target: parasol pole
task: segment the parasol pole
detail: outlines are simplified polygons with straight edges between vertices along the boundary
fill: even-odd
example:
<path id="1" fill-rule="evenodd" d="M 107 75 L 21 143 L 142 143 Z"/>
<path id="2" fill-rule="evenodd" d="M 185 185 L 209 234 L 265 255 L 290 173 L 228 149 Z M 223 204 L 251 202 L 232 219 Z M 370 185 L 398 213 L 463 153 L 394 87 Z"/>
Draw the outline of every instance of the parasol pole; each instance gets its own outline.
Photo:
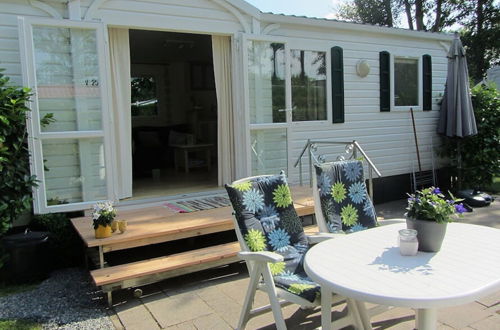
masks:
<path id="1" fill-rule="evenodd" d="M 420 172 L 422 171 L 421 162 L 419 152 L 418 142 L 417 137 L 415 121 L 413 111 L 413 110 L 410 106 L 410 112 L 412 121 L 414 137 L 418 163 L 419 171 Z"/>

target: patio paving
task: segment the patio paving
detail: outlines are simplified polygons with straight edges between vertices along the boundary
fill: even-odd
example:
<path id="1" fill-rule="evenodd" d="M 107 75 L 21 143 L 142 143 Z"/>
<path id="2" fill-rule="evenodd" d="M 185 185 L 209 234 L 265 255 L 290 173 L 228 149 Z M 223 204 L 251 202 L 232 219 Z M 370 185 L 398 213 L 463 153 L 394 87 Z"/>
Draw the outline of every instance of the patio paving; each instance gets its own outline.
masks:
<path id="1" fill-rule="evenodd" d="M 122 290 L 114 293 L 114 306 L 111 311 L 111 318 L 117 329 L 135 330 L 152 329 L 235 329 L 248 283 L 248 272 L 243 262 L 230 265 L 183 276 L 142 287 L 143 293 L 142 298 L 135 298 L 132 290 Z M 500 292 L 466 305 L 440 309 L 438 313 L 438 329 L 443 330 L 455 329 L 500 330 Z M 394 308 L 371 319 L 374 329 L 413 329 L 415 313 L 411 308 Z M 296 305 L 289 305 L 282 310 L 289 329 L 314 329 L 320 326 L 320 308 L 302 310 Z M 497 201 L 484 208 L 475 208 L 473 213 L 467 213 L 460 222 L 490 226 L 500 229 L 500 204 L 496 195 Z M 387 219 L 403 217 L 406 200 L 402 200 L 376 205 L 378 215 Z M 272 312 L 250 319 L 246 329 L 275 329 Z M 258 292 L 255 304 L 265 304 L 269 301 L 264 293 Z M 340 305 L 332 309 L 332 319 L 340 316 L 343 312 L 344 305 Z"/>

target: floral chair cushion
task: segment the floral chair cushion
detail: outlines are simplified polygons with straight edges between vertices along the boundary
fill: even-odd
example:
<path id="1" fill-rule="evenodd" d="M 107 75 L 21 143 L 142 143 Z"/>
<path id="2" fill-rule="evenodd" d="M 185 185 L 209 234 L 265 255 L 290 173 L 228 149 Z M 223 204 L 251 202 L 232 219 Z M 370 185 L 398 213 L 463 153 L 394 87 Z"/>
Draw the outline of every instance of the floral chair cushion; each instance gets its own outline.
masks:
<path id="1" fill-rule="evenodd" d="M 247 247 L 251 251 L 270 251 L 281 254 L 285 261 L 269 264 L 276 286 L 298 295 L 312 302 L 318 297 L 320 287 L 309 279 L 305 273 L 303 266 L 303 261 L 305 254 L 309 247 L 301 222 L 294 208 L 289 187 L 283 172 L 279 175 L 254 177 L 249 180 L 225 186 L 234 210 L 236 219 Z"/>
<path id="2" fill-rule="evenodd" d="M 377 220 L 375 210 L 372 202 L 367 192 L 364 180 L 362 161 L 357 160 L 351 160 L 315 165 L 317 184 L 321 205 L 321 209 L 330 232 L 353 232 L 377 226 Z"/>

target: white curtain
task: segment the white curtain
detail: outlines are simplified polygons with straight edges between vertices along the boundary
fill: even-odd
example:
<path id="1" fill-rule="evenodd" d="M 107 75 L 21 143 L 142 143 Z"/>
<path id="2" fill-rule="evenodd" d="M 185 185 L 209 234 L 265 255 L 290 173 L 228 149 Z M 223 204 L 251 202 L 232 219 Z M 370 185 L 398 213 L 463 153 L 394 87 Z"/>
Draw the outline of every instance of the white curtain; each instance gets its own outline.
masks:
<path id="1" fill-rule="evenodd" d="M 234 157 L 235 153 L 234 142 L 234 130 L 232 100 L 232 65 L 231 42 L 230 37 L 222 36 L 212 36 L 213 61 L 215 80 L 218 109 L 218 120 L 217 124 L 218 130 L 218 184 L 221 186 L 234 180 Z"/>
<path id="2" fill-rule="evenodd" d="M 129 37 L 129 29 L 109 28 L 108 32 L 109 36 L 111 79 L 112 104 L 111 104 L 115 136 L 114 137 L 114 146 L 116 153 L 116 165 L 114 169 L 116 176 L 115 189 L 117 192 L 117 197 L 121 199 L 132 196 L 132 156 L 131 133 L 131 83 Z"/>

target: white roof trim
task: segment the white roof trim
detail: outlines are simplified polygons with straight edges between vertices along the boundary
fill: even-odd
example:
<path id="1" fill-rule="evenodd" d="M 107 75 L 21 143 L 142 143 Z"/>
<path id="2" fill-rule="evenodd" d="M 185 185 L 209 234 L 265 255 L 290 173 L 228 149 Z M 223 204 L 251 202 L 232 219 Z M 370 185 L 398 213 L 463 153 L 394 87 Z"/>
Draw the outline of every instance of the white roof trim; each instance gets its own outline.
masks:
<path id="1" fill-rule="evenodd" d="M 454 37 L 454 34 L 419 31 L 410 30 L 365 24 L 339 21 L 335 20 L 311 18 L 268 13 L 262 13 L 262 22 L 271 23 L 277 23 L 283 25 L 287 24 L 292 25 L 300 25 L 312 27 L 336 29 L 340 30 L 361 32 L 368 33 L 382 33 L 388 35 L 415 38 L 436 40 L 445 41 L 452 41 Z"/>
<path id="2" fill-rule="evenodd" d="M 30 0 L 29 2 L 32 6 L 41 10 L 49 14 L 54 18 L 59 19 L 63 19 L 63 17 L 51 6 L 50 5 L 37 0 Z"/>

